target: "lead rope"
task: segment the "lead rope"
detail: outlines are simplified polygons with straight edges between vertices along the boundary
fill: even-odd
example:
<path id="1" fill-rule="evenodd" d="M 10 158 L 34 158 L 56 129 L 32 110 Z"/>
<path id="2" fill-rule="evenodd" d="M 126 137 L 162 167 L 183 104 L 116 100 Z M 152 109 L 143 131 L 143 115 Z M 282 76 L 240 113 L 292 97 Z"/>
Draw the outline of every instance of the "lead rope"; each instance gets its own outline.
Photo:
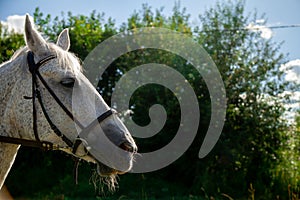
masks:
<path id="1" fill-rule="evenodd" d="M 73 170 L 74 181 L 77 186 L 78 184 L 78 172 L 79 164 L 81 160 L 80 158 L 75 157 L 74 165 Z"/>

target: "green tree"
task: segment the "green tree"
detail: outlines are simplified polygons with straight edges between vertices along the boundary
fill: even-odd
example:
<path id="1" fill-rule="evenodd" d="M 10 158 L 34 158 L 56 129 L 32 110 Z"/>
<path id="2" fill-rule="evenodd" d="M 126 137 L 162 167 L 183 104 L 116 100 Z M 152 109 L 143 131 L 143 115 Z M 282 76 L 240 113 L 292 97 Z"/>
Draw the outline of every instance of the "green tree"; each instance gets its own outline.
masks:
<path id="1" fill-rule="evenodd" d="M 22 34 L 15 33 L 14 31 L 10 32 L 8 30 L 6 26 L 1 23 L 0 24 L 0 63 L 1 63 L 10 59 L 15 52 L 17 50 L 25 44 Z"/>
<path id="2" fill-rule="evenodd" d="M 275 184 L 276 184 L 280 187 L 285 187 L 285 193 L 288 194 L 288 199 L 299 199 L 300 191 L 300 148 L 299 149 L 300 143 L 300 112 L 298 111 L 295 117 L 295 121 L 292 125 L 291 123 L 288 130 L 286 133 L 287 140 L 283 144 L 279 155 L 281 159 L 281 161 L 278 165 L 274 170 L 274 179 L 276 180 Z"/>
<path id="3" fill-rule="evenodd" d="M 175 4 L 172 16 L 168 17 L 162 15 L 158 9 L 154 14 L 150 6 L 143 5 L 142 10 L 135 12 L 121 28 L 123 31 L 134 28 L 149 27 L 162 27 L 181 32 L 195 38 L 208 52 L 218 67 L 225 84 L 228 101 L 228 105 L 226 123 L 220 140 L 213 153 L 204 160 L 198 160 L 196 156 L 210 119 L 210 102 L 209 95 L 204 82 L 194 70 L 182 59 L 169 53 L 158 50 L 147 49 L 139 50 L 123 56 L 113 63 L 110 73 L 112 78 L 99 84 L 103 95 L 109 94 L 118 78 L 132 67 L 151 62 L 165 64 L 173 67 L 185 76 L 199 96 L 201 114 L 200 131 L 193 145 L 183 158 L 167 168 L 160 171 L 160 176 L 166 180 L 185 183 L 186 186 L 190 186 L 190 192 L 201 193 L 200 188 L 204 188 L 207 193 L 214 194 L 218 191 L 239 197 L 246 196 L 250 185 L 254 187 L 258 196 L 270 198 L 277 194 L 282 194 L 275 186 L 275 180 L 272 175 L 272 171 L 280 161 L 279 151 L 285 139 L 284 135 L 287 128 L 286 122 L 282 117 L 285 110 L 282 104 L 284 98 L 277 95 L 284 92 L 287 86 L 282 79 L 283 73 L 278 69 L 285 61 L 285 56 L 279 52 L 281 46 L 270 39 L 262 38 L 259 32 L 252 31 L 246 28 L 251 23 L 258 19 L 256 13 L 245 18 L 244 1 L 237 1 L 224 4 L 219 3 L 200 16 L 201 26 L 193 29 L 188 25 L 189 16 L 184 9 L 180 9 L 180 4 Z M 137 140 L 141 150 L 147 152 L 161 147 L 171 140 L 177 129 L 180 115 L 177 103 L 168 90 L 155 86 L 146 86 L 136 92 L 132 98 L 133 109 L 135 114 L 133 118 L 142 125 L 149 123 L 147 112 L 151 105 L 159 103 L 165 106 L 168 114 L 168 121 L 163 130 L 153 138 L 145 140 Z M 172 174 L 183 174 L 177 180 Z M 196 163 L 190 167 L 185 163 Z M 118 75 L 117 70 L 123 72 Z"/>
<path id="4" fill-rule="evenodd" d="M 200 15 L 201 26 L 197 32 L 199 41 L 211 56 L 221 72 L 225 84 L 228 101 L 228 105 L 226 123 L 218 145 L 215 150 L 214 157 L 210 159 L 210 163 L 206 169 L 210 176 L 214 177 L 215 182 L 212 187 L 211 183 L 207 186 L 202 184 L 204 188 L 214 188 L 214 192 L 218 188 L 223 192 L 231 194 L 241 195 L 245 195 L 250 184 L 254 186 L 257 194 L 269 198 L 277 193 L 278 188 L 273 188 L 274 183 L 272 179 L 271 170 L 278 164 L 279 160 L 278 152 L 284 139 L 283 135 L 287 129 L 286 123 L 282 116 L 285 110 L 282 104 L 284 98 L 278 96 L 286 89 L 287 84 L 282 81 L 283 73 L 279 69 L 282 64 L 286 61 L 284 55 L 279 52 L 280 44 L 276 44 L 270 39 L 262 38 L 259 32 L 250 30 L 246 28 L 251 22 L 254 23 L 259 19 L 266 21 L 264 16 L 257 18 L 256 13 L 246 16 L 244 9 L 245 1 L 231 1 L 227 3 L 217 3 L 215 7 L 208 9 L 204 14 Z M 199 175 L 199 184 L 204 181 Z"/>
<path id="5" fill-rule="evenodd" d="M 61 14 L 61 18 L 57 16 L 52 20 L 49 14 L 44 17 L 44 14 L 40 12 L 39 8 L 36 8 L 34 15 L 34 22 L 38 25 L 39 29 L 47 35 L 51 41 L 54 41 L 62 30 L 69 27 L 69 31 L 71 43 L 70 51 L 76 53 L 79 58 L 83 60 L 98 44 L 107 38 L 117 33 L 114 20 L 111 17 L 105 20 L 104 13 L 96 13 L 95 10 L 91 12 L 90 16 L 79 15 L 75 16 L 70 12 L 68 12 L 66 17 L 64 13 Z"/>

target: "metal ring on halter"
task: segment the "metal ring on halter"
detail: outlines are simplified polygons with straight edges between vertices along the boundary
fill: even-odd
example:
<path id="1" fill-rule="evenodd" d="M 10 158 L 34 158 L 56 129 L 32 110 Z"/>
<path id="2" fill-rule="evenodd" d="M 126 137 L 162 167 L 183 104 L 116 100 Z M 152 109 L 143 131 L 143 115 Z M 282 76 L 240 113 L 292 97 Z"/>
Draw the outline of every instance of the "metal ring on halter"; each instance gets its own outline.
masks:
<path id="1" fill-rule="evenodd" d="M 75 145 L 76 141 L 80 141 L 80 144 L 83 144 L 84 148 L 83 148 L 85 152 L 83 155 L 78 155 L 76 150 L 76 152 L 72 152 L 74 155 L 75 156 L 80 158 L 88 155 L 89 154 L 89 150 L 92 148 L 89 146 L 88 147 L 88 142 L 85 140 L 79 137 L 75 139 L 74 143 Z M 75 149 L 78 150 L 78 147 Z"/>

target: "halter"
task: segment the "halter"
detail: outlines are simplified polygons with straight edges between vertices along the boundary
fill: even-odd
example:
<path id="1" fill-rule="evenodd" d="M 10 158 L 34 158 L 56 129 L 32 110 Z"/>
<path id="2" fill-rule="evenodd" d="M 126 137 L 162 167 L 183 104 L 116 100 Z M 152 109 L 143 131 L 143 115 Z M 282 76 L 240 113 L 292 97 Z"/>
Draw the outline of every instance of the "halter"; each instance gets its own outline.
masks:
<path id="1" fill-rule="evenodd" d="M 81 124 L 73 115 L 61 101 L 54 92 L 49 86 L 39 71 L 39 68 L 51 60 L 57 58 L 55 55 L 51 55 L 41 60 L 36 64 L 34 60 L 34 55 L 32 51 L 29 51 L 27 55 L 27 61 L 30 71 L 32 75 L 32 97 L 23 96 L 25 97 L 23 98 L 32 100 L 32 107 L 33 125 L 33 129 L 35 140 L 30 140 L 19 138 L 10 137 L 4 136 L 0 136 L 0 142 L 15 144 L 38 148 L 45 150 L 58 150 L 62 148 L 57 145 L 47 141 L 41 141 L 38 134 L 37 117 L 36 100 L 37 98 L 43 113 L 47 121 L 54 133 L 62 139 L 72 151 L 71 151 L 76 158 L 76 153 L 77 149 L 82 142 L 82 140 L 79 135 L 88 133 L 94 126 L 100 123 L 113 114 L 114 114 L 114 110 L 110 109 L 106 111 L 93 121 L 86 127 Z M 81 128 L 81 132 L 73 143 L 67 136 L 62 133 L 59 129 L 52 121 L 45 108 L 40 91 L 39 86 L 37 79 L 41 80 L 40 81 L 50 94 L 57 103 L 62 109 L 69 117 L 73 121 Z"/>

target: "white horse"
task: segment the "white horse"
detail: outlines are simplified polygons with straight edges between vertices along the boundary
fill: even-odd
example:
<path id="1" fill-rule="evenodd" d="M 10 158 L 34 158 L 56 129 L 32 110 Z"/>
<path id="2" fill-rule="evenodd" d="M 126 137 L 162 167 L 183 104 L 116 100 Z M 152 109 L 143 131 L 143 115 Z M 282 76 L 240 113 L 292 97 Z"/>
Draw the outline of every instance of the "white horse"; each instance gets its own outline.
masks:
<path id="1" fill-rule="evenodd" d="M 64 151 L 89 162 L 98 163 L 98 174 L 111 178 L 118 174 L 127 172 L 131 169 L 134 155 L 137 150 L 136 144 L 126 128 L 112 109 L 106 103 L 82 73 L 80 64 L 75 56 L 69 52 L 70 42 L 68 30 L 63 30 L 59 36 L 56 44 L 46 42 L 43 38 L 35 29 L 27 14 L 25 22 L 25 38 L 27 46 L 17 51 L 11 59 L 0 66 L 0 173 L 0 190 L 13 164 L 20 145 L 33 146 L 51 150 L 55 149 Z M 76 90 L 77 101 L 71 93 Z M 72 106 L 75 100 L 77 105 L 76 110 Z"/>

